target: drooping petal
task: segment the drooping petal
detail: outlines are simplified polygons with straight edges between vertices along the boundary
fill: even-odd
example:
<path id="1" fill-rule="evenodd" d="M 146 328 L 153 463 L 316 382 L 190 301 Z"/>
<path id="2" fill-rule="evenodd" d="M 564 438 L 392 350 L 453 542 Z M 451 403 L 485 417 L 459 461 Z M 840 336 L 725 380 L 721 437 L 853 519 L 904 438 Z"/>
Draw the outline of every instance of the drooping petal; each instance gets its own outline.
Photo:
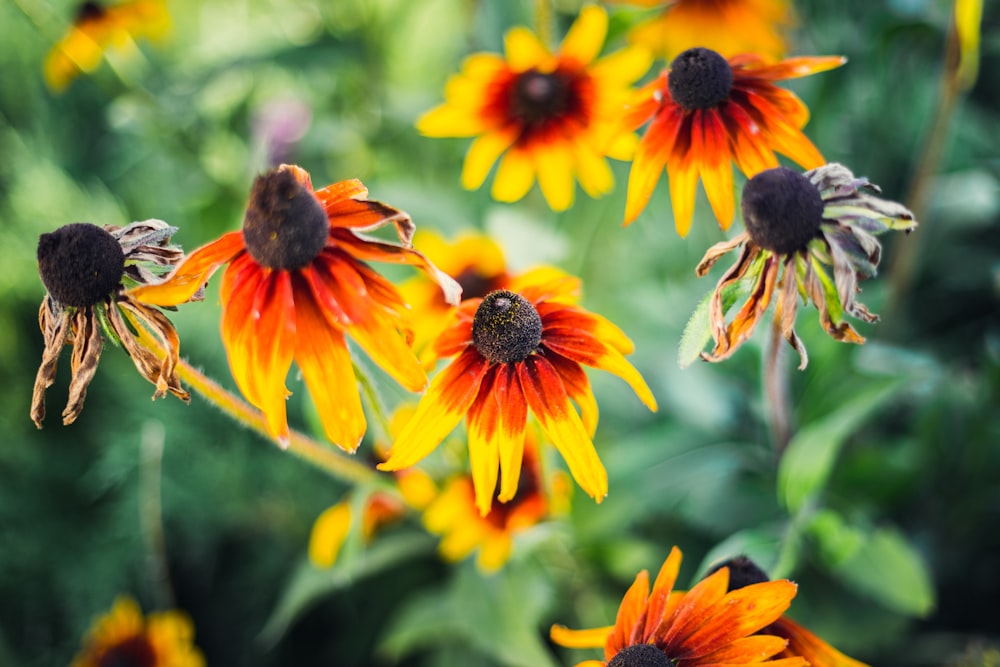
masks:
<path id="1" fill-rule="evenodd" d="M 700 175 L 707 197 L 718 222 L 724 231 L 730 227 L 734 218 L 735 210 L 732 169 L 731 164 L 732 158 L 724 124 L 716 110 L 709 110 L 701 115 L 700 130 L 694 130 L 699 135 L 703 153 L 700 163 Z"/>
<path id="2" fill-rule="evenodd" d="M 246 248 L 241 231 L 226 233 L 217 240 L 199 248 L 187 256 L 162 283 L 138 287 L 127 292 L 128 296 L 140 302 L 160 306 L 175 306 L 187 301 L 201 289 L 215 271 L 222 265 L 231 261 Z"/>
<path id="3" fill-rule="evenodd" d="M 44 297 L 39 312 L 39 323 L 45 342 L 42 358 L 34 383 L 30 415 L 37 428 L 41 429 L 45 414 L 45 390 L 54 383 L 59 357 L 71 331 L 69 312 L 60 308 L 57 312 L 55 304 L 50 297 Z"/>
<path id="4" fill-rule="evenodd" d="M 646 206 L 672 153 L 684 115 L 683 109 L 674 104 L 670 109 L 658 114 L 641 140 L 630 170 L 626 200 L 625 225 L 634 221 Z"/>
<path id="5" fill-rule="evenodd" d="M 692 224 L 698 177 L 699 173 L 696 164 L 690 159 L 686 158 L 682 161 L 668 160 L 667 165 L 667 170 L 670 188 L 670 194 L 676 230 L 682 238 L 686 237 Z"/>
<path id="6" fill-rule="evenodd" d="M 251 329 L 249 345 L 250 359 L 235 361 L 236 351 L 228 350 L 231 365 L 238 363 L 248 363 L 248 373 L 255 378 L 250 382 L 256 389 L 257 406 L 264 413 L 269 433 L 283 443 L 287 443 L 289 432 L 286 417 L 286 400 L 289 393 L 285 385 L 285 380 L 292 362 L 296 338 L 296 324 L 295 307 L 290 275 L 287 271 L 274 271 L 262 280 L 255 297 L 246 328 Z"/>
<path id="7" fill-rule="evenodd" d="M 87 389 L 97 369 L 103 347 L 103 339 L 99 322 L 93 310 L 103 305 L 78 308 L 70 317 L 70 324 L 72 328 L 73 344 L 71 360 L 71 379 L 67 404 L 62 414 L 64 426 L 74 422 L 82 411 Z"/>
<path id="8" fill-rule="evenodd" d="M 587 376 L 580 364 L 565 357 L 551 350 L 547 358 L 562 380 L 568 394 L 580 409 L 581 418 L 589 436 L 592 438 L 596 431 L 599 414 L 598 405 Z"/>
<path id="9" fill-rule="evenodd" d="M 481 516 L 486 516 L 491 509 L 500 468 L 500 454 L 497 433 L 499 425 L 500 411 L 493 393 L 498 366 L 491 366 L 480 384 L 478 395 L 468 410 L 468 447 L 475 497 L 475 504 Z"/>

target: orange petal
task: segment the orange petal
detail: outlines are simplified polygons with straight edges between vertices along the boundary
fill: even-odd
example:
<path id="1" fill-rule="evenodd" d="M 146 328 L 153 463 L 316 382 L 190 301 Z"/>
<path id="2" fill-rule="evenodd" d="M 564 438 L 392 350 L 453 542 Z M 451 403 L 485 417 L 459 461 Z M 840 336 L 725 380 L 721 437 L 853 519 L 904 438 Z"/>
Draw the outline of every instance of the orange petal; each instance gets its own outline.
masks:
<path id="1" fill-rule="evenodd" d="M 772 81 L 796 78 L 834 69 L 841 66 L 847 62 L 847 58 L 843 56 L 806 56 L 785 59 L 777 63 L 758 67 L 750 67 L 744 68 L 755 77 Z"/>
<path id="2" fill-rule="evenodd" d="M 637 643 L 645 643 L 642 639 L 636 640 L 636 630 L 642 631 L 647 604 L 647 598 L 649 591 L 649 576 L 647 570 L 641 570 L 637 575 L 633 583 L 623 597 L 618 610 L 614 627 L 605 644 L 605 657 L 609 660 L 621 650 L 630 645 Z"/>
<path id="3" fill-rule="evenodd" d="M 686 237 L 692 224 L 697 186 L 698 176 L 697 165 L 692 163 L 692 158 L 685 156 L 681 162 L 672 158 L 667 162 L 667 170 L 670 188 L 670 194 L 676 230 L 681 237 Z"/>
<path id="4" fill-rule="evenodd" d="M 658 645 L 664 647 L 668 654 L 677 658 L 687 658 L 685 638 L 711 620 L 717 603 L 726 595 L 729 578 L 728 568 L 723 568 L 703 579 L 684 595 L 671 616 L 663 618 L 660 626 L 657 631 Z"/>
<path id="5" fill-rule="evenodd" d="M 758 663 L 783 651 L 788 641 L 783 638 L 771 635 L 755 635 L 737 639 L 724 645 L 719 649 L 701 658 L 698 664 L 737 664 Z M 813 667 L 825 667 L 822 665 L 816 665 Z"/>
<path id="6" fill-rule="evenodd" d="M 334 183 L 312 193 L 324 208 L 335 205 L 343 200 L 366 199 L 368 195 L 368 188 L 358 179 L 350 179 Z"/>
<path id="7" fill-rule="evenodd" d="M 659 112 L 643 137 L 636 152 L 629 174 L 625 216 L 625 225 L 634 221 L 646 206 L 670 156 L 685 113 L 678 105 L 672 105 Z"/>
<path id="8" fill-rule="evenodd" d="M 788 640 L 788 646 L 789 652 L 803 658 L 814 667 L 870 667 L 842 653 L 801 625 L 783 615 L 768 627 L 768 631 Z"/>
<path id="9" fill-rule="evenodd" d="M 553 352 L 546 357 L 560 377 L 570 398 L 576 403 L 580 410 L 581 418 L 589 436 L 593 437 L 598 423 L 599 411 L 598 405 L 587 376 L 580 364 L 557 353 Z"/>
<path id="10" fill-rule="evenodd" d="M 600 648 L 604 646 L 608 638 L 614 629 L 614 625 L 582 630 L 573 630 L 561 625 L 555 624 L 550 627 L 550 638 L 554 643 L 567 648 Z"/>
<path id="11" fill-rule="evenodd" d="M 201 247 L 185 257 L 181 262 L 162 283 L 136 288 L 127 292 L 130 296 L 143 303 L 160 306 L 175 306 L 187 301 L 200 289 L 220 266 L 234 259 L 245 247 L 241 230 L 225 234 L 217 240 Z"/>
<path id="12" fill-rule="evenodd" d="M 499 366 L 493 365 L 488 370 L 480 385 L 476 399 L 470 407 L 468 413 L 468 448 L 474 488 L 475 502 L 481 516 L 485 517 L 491 509 L 499 472 L 500 456 L 497 434 L 499 429 L 500 410 L 492 393 Z"/>
<path id="13" fill-rule="evenodd" d="M 652 637 L 656 631 L 662 619 L 678 575 L 682 557 L 681 552 L 675 545 L 664 562 L 654 582 L 647 604 L 647 613 L 643 633 L 643 637 Z"/>
<path id="14" fill-rule="evenodd" d="M 708 199 L 715 215 L 722 229 L 727 230 L 734 220 L 735 210 L 733 180 L 729 142 L 725 127 L 718 113 L 714 110 L 708 110 L 700 116 L 700 128 L 695 130 L 700 136 L 704 156 L 699 165 L 700 176 Z"/>

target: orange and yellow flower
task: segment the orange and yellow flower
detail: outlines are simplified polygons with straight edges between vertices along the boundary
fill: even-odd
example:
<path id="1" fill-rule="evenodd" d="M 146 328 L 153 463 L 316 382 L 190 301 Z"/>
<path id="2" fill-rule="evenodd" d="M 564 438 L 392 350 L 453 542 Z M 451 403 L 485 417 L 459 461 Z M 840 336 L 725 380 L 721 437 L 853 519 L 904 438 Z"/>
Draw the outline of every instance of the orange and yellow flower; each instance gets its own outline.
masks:
<path id="1" fill-rule="evenodd" d="M 134 45 L 134 38 L 160 39 L 169 31 L 171 22 L 164 0 L 133 0 L 109 7 L 104 7 L 96 2 L 89 0 L 79 6 L 76 18 L 67 32 L 49 53 L 44 64 L 44 77 L 49 89 L 58 92 L 64 90 L 79 74 L 96 70 L 107 49 L 122 49 Z"/>
<path id="2" fill-rule="evenodd" d="M 777 151 L 810 170 L 825 162 L 819 151 L 801 131 L 810 116 L 806 105 L 793 93 L 775 86 L 775 81 L 804 76 L 841 66 L 846 60 L 839 56 L 791 58 L 771 65 L 757 55 L 743 54 L 726 58 L 706 48 L 693 48 L 678 55 L 660 77 L 644 88 L 630 115 L 635 127 L 650 121 L 633 159 L 628 185 L 625 224 L 633 222 L 645 208 L 664 169 L 668 175 L 675 226 L 680 236 L 686 236 L 691 226 L 698 180 L 702 181 L 709 203 L 722 229 L 729 229 L 735 212 L 732 163 L 748 177 L 778 165 Z"/>
<path id="3" fill-rule="evenodd" d="M 84 646 L 71 663 L 71 667 L 100 667 L 108 665 L 122 665 L 140 667 L 202 667 L 205 663 L 203 656 L 193 643 L 194 629 L 190 619 L 183 613 L 176 611 L 153 613 L 145 617 L 133 599 L 126 597 L 119 597 L 108 614 L 101 617 L 94 623 L 86 636 Z"/>
<path id="4" fill-rule="evenodd" d="M 476 137 L 468 151 L 461 177 L 462 186 L 470 190 L 481 187 L 495 162 L 500 160 L 492 186 L 493 198 L 512 203 L 526 196 L 536 179 L 550 208 L 559 211 L 569 208 L 574 200 L 574 177 L 590 197 L 602 196 L 612 190 L 615 181 L 604 156 L 626 159 L 630 156 L 634 138 L 623 122 L 623 109 L 633 93 L 629 87 L 648 70 L 651 60 L 646 50 L 631 47 L 598 59 L 608 28 L 607 14 L 601 7 L 585 6 L 556 53 L 552 53 L 531 31 L 523 27 L 514 28 L 505 36 L 505 55 L 479 52 L 466 59 L 461 73 L 452 77 L 445 87 L 445 103 L 422 116 L 416 126 L 425 135 L 435 137 Z"/>
<path id="5" fill-rule="evenodd" d="M 744 53 L 757 53 L 772 59 L 778 59 L 784 55 L 786 48 L 784 33 L 795 21 L 789 0 L 607 0 L 616 4 L 628 4 L 660 9 L 658 15 L 639 23 L 629 31 L 629 40 L 670 61 L 682 51 L 699 46 L 709 48 L 726 56 Z"/>
<path id="6" fill-rule="evenodd" d="M 482 298 L 464 300 L 457 310 L 455 323 L 438 338 L 433 349 L 438 358 L 457 357 L 435 377 L 409 423 L 395 440 L 388 460 L 378 467 L 384 470 L 399 470 L 413 465 L 432 452 L 462 419 L 467 416 L 469 454 L 478 510 L 484 516 L 491 510 L 499 473 L 499 500 L 506 503 L 517 494 L 529 410 L 536 417 L 549 441 L 553 443 L 566 461 L 573 477 L 589 495 L 600 501 L 607 493 L 607 474 L 591 440 L 597 424 L 597 403 L 582 365 L 608 370 L 624 379 L 650 409 L 656 410 L 656 402 L 638 371 L 623 357 L 634 349 L 630 340 L 612 323 L 575 305 L 580 281 L 551 269 L 540 269 L 514 279 L 507 289 L 493 292 Z M 579 406 L 579 414 L 570 399 Z"/>
<path id="7" fill-rule="evenodd" d="M 569 648 L 604 648 L 604 661 L 589 660 L 578 663 L 576 667 L 623 667 L 655 665 L 682 667 L 737 665 L 764 663 L 778 667 L 805 667 L 809 664 L 801 657 L 773 659 L 785 649 L 788 640 L 772 635 L 754 634 L 777 620 L 789 606 L 796 593 L 796 584 L 785 580 L 763 582 L 728 591 L 729 571 L 725 566 L 701 581 L 686 593 L 674 590 L 682 553 L 675 547 L 664 562 L 650 592 L 648 572 L 641 571 L 623 598 L 614 625 L 586 630 L 572 630 L 560 625 L 552 626 L 551 637 L 556 643 Z"/>
<path id="8" fill-rule="evenodd" d="M 450 301 L 458 303 L 459 286 L 409 245 L 415 227 L 408 215 L 383 203 L 367 199 L 368 191 L 359 180 L 342 181 L 314 192 L 308 172 L 298 167 L 286 164 L 255 179 L 242 231 L 231 232 L 191 253 L 162 284 L 136 289 L 132 295 L 140 301 L 166 306 L 184 302 L 223 264 L 227 264 L 221 287 L 223 340 L 233 375 L 245 398 L 264 413 L 269 432 L 285 444 L 289 436 L 285 404 L 288 393 L 284 383 L 293 359 L 298 363 L 328 438 L 348 452 L 356 451 L 367 426 L 345 335 L 349 335 L 382 368 L 408 390 L 422 391 L 427 377 L 408 343 L 408 307 L 394 286 L 368 266 L 367 260 L 413 265 L 433 276 Z M 393 244 L 365 236 L 362 232 L 393 223 L 402 244 Z"/>

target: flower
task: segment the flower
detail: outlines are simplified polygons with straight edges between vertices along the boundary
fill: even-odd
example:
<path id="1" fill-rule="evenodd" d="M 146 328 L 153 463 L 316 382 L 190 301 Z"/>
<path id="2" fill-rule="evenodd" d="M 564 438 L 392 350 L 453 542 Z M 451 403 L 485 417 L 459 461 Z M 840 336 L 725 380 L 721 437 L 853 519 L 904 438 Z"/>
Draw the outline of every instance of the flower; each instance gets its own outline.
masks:
<path id="1" fill-rule="evenodd" d="M 788 641 L 787 647 L 776 658 L 791 658 L 799 656 L 805 659 L 811 667 L 870 667 L 845 655 L 799 624 L 784 615 L 758 632 L 761 634 L 778 636 Z M 733 591 L 744 587 L 769 581 L 767 574 L 746 556 L 738 556 L 721 563 L 710 570 L 709 574 L 726 567 L 730 573 L 728 590 Z"/>
<path id="2" fill-rule="evenodd" d="M 751 178 L 743 188 L 742 210 L 746 231 L 728 241 L 719 243 L 708 250 L 695 271 L 701 277 L 727 252 L 742 248 L 736 263 L 721 277 L 713 293 L 710 308 L 711 332 L 716 346 L 711 354 L 702 353 L 702 358 L 713 362 L 727 359 L 750 335 L 777 291 L 775 318 L 783 335 L 800 356 L 800 370 L 808 364 L 807 352 L 794 330 L 799 295 L 816 305 L 823 328 L 837 340 L 859 344 L 865 341 L 844 318 L 844 313 L 871 323 L 879 318 L 855 299 L 859 281 L 875 275 L 882 248 L 874 236 L 891 229 L 911 231 L 917 224 L 912 213 L 900 204 L 874 197 L 880 190 L 865 178 L 857 178 L 845 166 L 834 163 L 801 174 L 785 167 L 766 170 Z M 730 324 L 725 323 L 725 304 L 738 291 L 749 291 L 747 299 Z"/>
<path id="3" fill-rule="evenodd" d="M 109 48 L 120 49 L 134 46 L 134 38 L 143 37 L 156 40 L 163 37 L 170 29 L 170 17 L 164 0 L 132 0 L 110 7 L 104 7 L 96 2 L 89 0 L 79 5 L 75 20 L 61 40 L 50 51 L 44 64 L 44 77 L 49 89 L 58 92 L 64 90 L 74 78 L 82 72 L 90 72 L 96 69 L 105 53 Z"/>
<path id="4" fill-rule="evenodd" d="M 127 597 L 118 597 L 110 612 L 98 619 L 88 632 L 84 646 L 71 663 L 71 667 L 102 667 L 110 665 L 125 667 L 202 667 L 205 663 L 203 656 L 193 644 L 194 629 L 189 618 L 180 611 L 155 612 L 145 618 L 135 601 Z"/>
<path id="5" fill-rule="evenodd" d="M 509 559 L 515 535 L 536 525 L 567 505 L 569 488 L 562 477 L 555 477 L 551 494 L 546 491 L 534 431 L 528 429 L 518 486 L 513 497 L 502 503 L 495 496 L 488 514 L 482 515 L 477 507 L 473 478 L 466 474 L 456 475 L 446 483 L 443 489 L 424 511 L 424 524 L 427 530 L 443 537 L 439 549 L 444 558 L 453 562 L 462 560 L 478 548 L 477 565 L 483 572 L 493 572 L 500 569 Z"/>
<path id="6" fill-rule="evenodd" d="M 637 148 L 630 172 L 626 200 L 625 225 L 634 221 L 646 206 L 665 167 L 669 178 L 671 199 L 676 229 L 682 237 L 687 235 L 692 221 L 697 182 L 700 176 L 711 207 L 722 229 L 728 229 L 734 217 L 732 162 L 748 177 L 779 164 L 775 152 L 781 153 L 807 169 L 823 165 L 823 157 L 801 130 L 809 119 L 808 109 L 795 94 L 774 85 L 774 81 L 804 76 L 840 66 L 847 60 L 839 56 L 791 58 L 771 65 L 752 53 L 725 58 L 707 48 L 695 48 L 682 52 L 660 76 L 641 91 L 640 100 L 629 113 L 633 128 L 651 120 Z"/>
<path id="7" fill-rule="evenodd" d="M 555 643 L 572 648 L 604 648 L 604 661 L 590 660 L 578 663 L 577 667 L 683 667 L 754 664 L 763 662 L 778 667 L 805 667 L 808 663 L 801 657 L 768 660 L 784 650 L 788 641 L 780 637 L 754 634 L 775 621 L 789 606 L 796 593 L 796 585 L 786 580 L 763 582 L 728 591 L 729 571 L 725 566 L 701 581 L 686 593 L 673 590 L 680 566 L 681 553 L 675 546 L 664 563 L 650 591 L 648 571 L 642 570 L 622 599 L 614 626 L 575 631 L 555 624 L 549 633 Z"/>
<path id="8" fill-rule="evenodd" d="M 650 409 L 656 410 L 656 401 L 642 378 L 623 356 L 634 350 L 631 341 L 612 323 L 575 305 L 580 281 L 551 269 L 539 269 L 514 279 L 507 289 L 492 292 L 485 297 L 464 300 L 457 310 L 455 323 L 438 338 L 433 349 L 439 358 L 458 356 L 435 376 L 411 420 L 395 440 L 388 460 L 378 466 L 383 470 L 399 470 L 413 465 L 430 453 L 464 417 L 468 416 L 468 445 L 477 506 L 484 517 L 491 510 L 499 472 L 500 481 L 499 500 L 505 503 L 516 496 L 521 467 L 528 410 L 534 414 L 548 438 L 560 452 L 577 482 L 598 501 L 607 494 L 607 475 L 591 440 L 597 424 L 597 405 L 582 364 L 606 370 L 623 378 Z M 580 407 L 579 415 L 570 398 Z"/>
<path id="9" fill-rule="evenodd" d="M 263 411 L 269 432 L 284 445 L 288 440 L 285 379 L 294 358 L 317 407 L 327 437 L 346 451 L 355 452 L 367 427 L 345 334 L 349 334 L 374 361 L 408 390 L 422 391 L 427 378 L 407 342 L 405 305 L 395 287 L 365 264 L 368 259 L 416 266 L 431 275 L 445 292 L 447 300 L 458 303 L 459 287 L 409 245 L 414 226 L 408 215 L 388 205 L 367 199 L 368 191 L 359 180 L 342 181 L 313 192 L 309 173 L 295 165 L 283 165 L 256 178 L 241 231 L 231 232 L 193 252 L 162 284 L 136 289 L 134 298 L 147 303 L 172 306 L 185 300 L 223 264 L 228 264 L 221 286 L 222 335 L 233 376 L 246 399 Z M 403 245 L 381 242 L 360 233 L 393 223 Z"/>
<path id="10" fill-rule="evenodd" d="M 416 126 L 425 135 L 435 137 L 477 137 L 468 150 L 460 182 L 467 190 L 481 187 L 496 160 L 500 160 L 492 188 L 493 198 L 510 203 L 524 198 L 537 177 L 541 191 L 552 210 L 568 210 L 574 200 L 574 176 L 588 195 L 595 198 L 612 191 L 613 175 L 604 157 L 608 155 L 626 160 L 632 148 L 630 129 L 623 125 L 622 112 L 632 93 L 629 87 L 650 68 L 650 56 L 641 49 L 627 48 L 595 61 L 607 33 L 608 19 L 605 10 L 592 5 L 584 8 L 554 55 L 525 27 L 514 28 L 505 36 L 505 56 L 483 52 L 468 57 L 460 74 L 453 76 L 445 87 L 445 103 L 422 116 Z"/>
<path id="11" fill-rule="evenodd" d="M 413 244 L 442 271 L 455 279 L 461 287 L 464 299 L 482 297 L 493 290 L 504 288 L 511 279 L 501 247 L 487 235 L 471 232 L 462 232 L 450 243 L 435 232 L 419 230 L 414 236 Z M 416 350 L 422 350 L 438 336 L 448 325 L 454 306 L 445 301 L 438 286 L 421 273 L 400 285 L 400 293 L 411 306 L 414 315 L 412 323 L 414 335 L 413 346 Z"/>
<path id="12" fill-rule="evenodd" d="M 629 40 L 671 60 L 684 50 L 699 46 L 708 48 L 727 56 L 743 53 L 755 53 L 774 59 L 780 58 L 786 50 L 786 41 L 781 33 L 795 21 L 789 0 L 608 0 L 612 2 L 659 8 L 659 14 L 634 26 L 628 33 Z"/>
<path id="13" fill-rule="evenodd" d="M 160 311 L 141 304 L 126 291 L 127 287 L 155 282 L 181 260 L 183 253 L 169 242 L 169 237 L 178 230 L 159 220 L 152 219 L 123 226 L 73 223 L 40 236 L 37 253 L 40 277 L 46 290 L 39 312 L 39 324 L 44 337 L 45 347 L 35 380 L 30 415 L 39 429 L 45 417 L 45 390 L 54 383 L 59 356 L 64 345 L 72 345 L 72 375 L 67 406 L 62 414 L 64 426 L 73 423 L 82 411 L 87 388 L 97 369 L 105 338 L 122 347 L 131 358 L 140 374 L 156 386 L 153 398 L 165 396 L 168 391 L 187 403 L 190 394 L 181 387 L 175 368 L 179 358 L 179 338 L 172 324 Z M 200 294 L 193 292 L 187 298 L 200 298 Z"/>

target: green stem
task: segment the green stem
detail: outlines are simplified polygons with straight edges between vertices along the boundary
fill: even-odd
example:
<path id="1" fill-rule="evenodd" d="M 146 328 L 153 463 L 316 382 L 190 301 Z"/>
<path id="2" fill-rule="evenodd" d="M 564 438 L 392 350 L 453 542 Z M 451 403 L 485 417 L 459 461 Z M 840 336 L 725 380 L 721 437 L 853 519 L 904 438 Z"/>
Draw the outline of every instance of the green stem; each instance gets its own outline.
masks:
<path id="1" fill-rule="evenodd" d="M 788 378 L 784 368 L 784 360 L 786 348 L 779 317 L 775 317 L 772 323 L 764 364 L 764 390 L 766 395 L 769 424 L 778 460 L 792 437 L 791 416 L 791 408 L 788 391 Z"/>
<path id="2" fill-rule="evenodd" d="M 536 34 L 543 45 L 551 49 L 553 45 L 553 33 L 552 29 L 553 21 L 553 15 L 552 0 L 535 0 L 535 14 L 534 18 Z"/>

